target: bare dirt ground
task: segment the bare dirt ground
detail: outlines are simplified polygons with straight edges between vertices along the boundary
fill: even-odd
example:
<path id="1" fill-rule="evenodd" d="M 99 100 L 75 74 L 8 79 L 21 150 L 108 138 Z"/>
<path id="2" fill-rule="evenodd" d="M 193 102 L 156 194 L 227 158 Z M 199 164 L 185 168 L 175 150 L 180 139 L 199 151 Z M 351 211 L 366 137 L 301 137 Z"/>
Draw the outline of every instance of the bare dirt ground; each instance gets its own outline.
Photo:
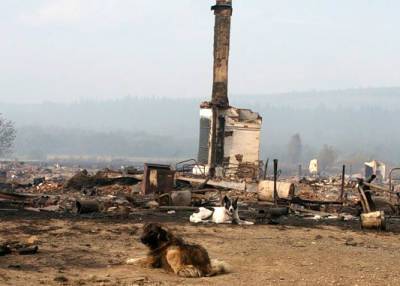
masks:
<path id="1" fill-rule="evenodd" d="M 400 279 L 400 238 L 395 232 L 381 233 L 361 231 L 355 222 L 334 225 L 320 222 L 289 219 L 278 225 L 233 226 L 229 225 L 192 225 L 186 222 L 186 215 L 161 215 L 130 219 L 62 217 L 46 214 L 35 214 L 24 212 L 0 212 L 0 235 L 2 240 L 38 240 L 40 250 L 37 254 L 24 256 L 13 254 L 0 257 L 0 285 L 169 285 L 400 285 Z M 184 279 L 157 269 L 145 269 L 125 264 L 126 259 L 145 255 L 146 249 L 139 241 L 143 221 L 162 221 L 168 228 L 181 235 L 188 241 L 199 243 L 207 248 L 211 257 L 220 259 L 229 263 L 233 269 L 232 273 L 215 277 L 196 279 Z"/>

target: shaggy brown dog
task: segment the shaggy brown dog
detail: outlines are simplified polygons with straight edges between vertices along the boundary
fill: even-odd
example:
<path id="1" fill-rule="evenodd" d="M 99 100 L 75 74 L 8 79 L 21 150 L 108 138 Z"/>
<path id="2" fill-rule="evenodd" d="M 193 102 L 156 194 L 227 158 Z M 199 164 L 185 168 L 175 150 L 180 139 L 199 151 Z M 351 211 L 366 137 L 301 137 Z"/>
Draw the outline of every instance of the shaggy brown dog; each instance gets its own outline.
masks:
<path id="1" fill-rule="evenodd" d="M 155 268 L 162 268 L 183 277 L 196 277 L 211 276 L 228 272 L 228 267 L 224 262 L 216 260 L 211 261 L 206 250 L 200 245 L 185 243 L 183 239 L 175 236 L 158 224 L 152 223 L 144 226 L 141 238 L 142 243 L 146 245 L 149 249 L 148 257 L 137 260 L 134 260 L 135 265 L 137 262 L 143 266 Z"/>

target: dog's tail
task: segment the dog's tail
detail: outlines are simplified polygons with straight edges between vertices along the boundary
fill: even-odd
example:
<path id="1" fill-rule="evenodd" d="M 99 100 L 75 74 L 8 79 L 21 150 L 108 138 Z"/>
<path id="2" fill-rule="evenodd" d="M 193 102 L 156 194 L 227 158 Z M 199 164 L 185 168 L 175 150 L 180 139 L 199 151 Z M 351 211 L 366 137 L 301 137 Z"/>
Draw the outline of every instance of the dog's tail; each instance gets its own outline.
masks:
<path id="1" fill-rule="evenodd" d="M 211 262 L 211 272 L 209 276 L 212 276 L 220 274 L 224 274 L 228 273 L 232 271 L 231 266 L 225 262 L 217 259 L 212 259 Z"/>

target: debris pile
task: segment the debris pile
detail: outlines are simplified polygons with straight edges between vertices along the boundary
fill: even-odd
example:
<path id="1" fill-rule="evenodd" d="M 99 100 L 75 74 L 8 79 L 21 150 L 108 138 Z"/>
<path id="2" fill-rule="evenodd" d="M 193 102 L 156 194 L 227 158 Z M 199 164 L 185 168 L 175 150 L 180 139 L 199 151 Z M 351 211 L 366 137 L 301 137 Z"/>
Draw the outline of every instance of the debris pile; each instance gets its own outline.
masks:
<path id="1" fill-rule="evenodd" d="M 278 171 L 273 179 L 257 180 L 217 177 L 211 178 L 202 173 L 197 175 L 184 169 L 177 170 L 168 165 L 152 164 L 145 164 L 142 172 L 132 167 L 126 167 L 118 170 L 106 169 L 99 170 L 57 166 L 35 166 L 15 163 L 1 170 L 6 179 L 0 182 L 0 209 L 22 209 L 38 212 L 55 212 L 73 215 L 101 215 L 126 217 L 145 210 L 170 214 L 180 211 L 196 211 L 198 207 L 208 207 L 219 206 L 224 195 L 239 198 L 241 216 L 261 222 L 276 223 L 276 217 L 292 215 L 306 219 L 335 219 L 345 221 L 366 217 L 367 213 L 384 211 L 384 216 L 380 212 L 378 217 L 398 215 L 397 196 L 384 185 L 374 184 L 370 181 L 355 180 L 349 177 L 332 176 L 328 177 L 312 176 L 298 179 L 279 177 Z"/>

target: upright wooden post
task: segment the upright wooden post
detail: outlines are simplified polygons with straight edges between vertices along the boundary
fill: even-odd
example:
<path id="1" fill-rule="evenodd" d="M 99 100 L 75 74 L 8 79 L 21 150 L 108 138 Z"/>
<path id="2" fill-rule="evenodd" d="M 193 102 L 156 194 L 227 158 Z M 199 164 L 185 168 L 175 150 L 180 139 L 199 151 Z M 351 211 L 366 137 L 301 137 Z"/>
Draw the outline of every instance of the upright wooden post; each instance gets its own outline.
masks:
<path id="1" fill-rule="evenodd" d="M 344 190 L 345 182 L 345 171 L 346 167 L 344 164 L 342 167 L 342 177 L 341 188 L 340 197 L 340 201 L 343 201 Z"/>
<path id="2" fill-rule="evenodd" d="M 276 159 L 273 160 L 274 166 L 274 205 L 277 206 L 278 201 L 277 184 L 278 167 L 278 160 Z"/>

